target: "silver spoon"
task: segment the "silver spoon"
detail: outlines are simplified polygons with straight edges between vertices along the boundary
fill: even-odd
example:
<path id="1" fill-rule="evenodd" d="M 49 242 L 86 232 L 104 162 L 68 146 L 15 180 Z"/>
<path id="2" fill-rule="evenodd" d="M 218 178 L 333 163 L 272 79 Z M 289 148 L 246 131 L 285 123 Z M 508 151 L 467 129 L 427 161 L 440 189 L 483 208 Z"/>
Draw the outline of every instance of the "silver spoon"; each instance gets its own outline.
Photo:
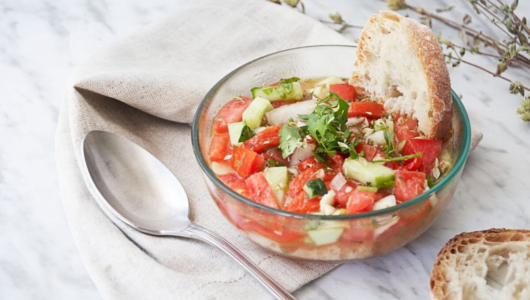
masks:
<path id="1" fill-rule="evenodd" d="M 109 216 L 109 212 L 128 225 L 143 233 L 160 236 L 173 236 L 197 239 L 217 247 L 234 259 L 278 299 L 296 299 L 233 246 L 219 235 L 207 229 L 194 224 L 189 219 L 189 205 L 187 196 L 181 184 L 165 166 L 151 154 L 139 146 L 125 138 L 108 132 L 100 131 L 91 131 L 85 138 L 82 145 L 82 154 L 85 162 L 82 171 L 89 190 L 105 213 Z"/>

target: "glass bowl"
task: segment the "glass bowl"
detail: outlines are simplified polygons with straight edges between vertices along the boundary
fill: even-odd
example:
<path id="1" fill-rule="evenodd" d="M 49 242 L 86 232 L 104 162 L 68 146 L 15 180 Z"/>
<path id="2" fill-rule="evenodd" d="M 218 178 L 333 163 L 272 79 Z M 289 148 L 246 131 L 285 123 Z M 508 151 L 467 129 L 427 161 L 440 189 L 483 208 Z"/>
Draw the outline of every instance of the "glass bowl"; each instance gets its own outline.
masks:
<path id="1" fill-rule="evenodd" d="M 233 191 L 220 181 L 210 168 L 207 157 L 212 128 L 213 119 L 221 108 L 236 95 L 244 95 L 249 96 L 251 88 L 283 78 L 297 77 L 308 78 L 335 76 L 350 78 L 356 56 L 356 48 L 352 46 L 324 45 L 297 48 L 274 53 L 252 61 L 238 68 L 220 80 L 208 93 L 200 104 L 194 118 L 192 132 L 192 141 L 195 155 L 203 172 L 205 182 L 215 202 L 224 216 L 250 240 L 278 254 L 297 259 L 344 262 L 382 255 L 403 246 L 416 238 L 432 225 L 449 203 L 455 191 L 468 155 L 470 143 L 470 126 L 466 110 L 457 95 L 453 92 L 454 111 L 452 136 L 448 143 L 452 151 L 453 167 L 433 188 L 418 197 L 393 207 L 361 214 L 330 216 L 294 213 L 265 206 L 247 199 Z"/>

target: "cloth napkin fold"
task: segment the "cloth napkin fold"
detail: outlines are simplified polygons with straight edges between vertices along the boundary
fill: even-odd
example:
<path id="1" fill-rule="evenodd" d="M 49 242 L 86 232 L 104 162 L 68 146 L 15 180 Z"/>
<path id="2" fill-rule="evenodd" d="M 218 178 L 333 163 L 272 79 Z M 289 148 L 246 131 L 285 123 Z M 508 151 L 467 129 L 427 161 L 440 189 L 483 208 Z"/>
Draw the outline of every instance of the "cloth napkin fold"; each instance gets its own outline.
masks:
<path id="1" fill-rule="evenodd" d="M 62 107 L 57 133 L 56 156 L 64 209 L 79 252 L 88 272 L 104 299 L 271 299 L 270 295 L 237 264 L 220 251 L 204 243 L 187 239 L 154 237 L 140 233 L 114 219 L 109 220 L 87 190 L 79 168 L 81 161 L 81 141 L 88 132 L 94 130 L 106 130 L 126 137 L 148 150 L 164 163 L 182 183 L 189 197 L 192 220 L 198 224 L 215 231 L 227 239 L 288 290 L 293 291 L 334 268 L 334 264 L 302 262 L 283 258 L 266 251 L 244 238 L 222 217 L 206 189 L 192 150 L 189 124 L 200 101 L 209 89 L 223 76 L 243 63 L 272 52 L 300 46 L 323 44 L 353 44 L 338 33 L 299 13 L 264 1 L 199 1 L 185 7 L 163 22 L 149 26 L 105 49 L 78 68 L 71 78 Z"/>

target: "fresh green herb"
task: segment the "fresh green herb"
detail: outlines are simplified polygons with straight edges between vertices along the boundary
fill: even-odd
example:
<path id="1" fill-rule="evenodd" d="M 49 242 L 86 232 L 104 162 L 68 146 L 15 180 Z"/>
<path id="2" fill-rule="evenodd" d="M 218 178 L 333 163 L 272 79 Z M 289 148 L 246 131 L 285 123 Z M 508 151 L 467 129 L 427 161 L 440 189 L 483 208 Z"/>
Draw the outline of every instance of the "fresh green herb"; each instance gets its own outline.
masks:
<path id="1" fill-rule="evenodd" d="M 335 93 L 331 93 L 328 97 L 317 102 L 317 105 L 314 112 L 308 115 L 300 115 L 299 118 L 307 122 L 307 129 L 309 134 L 314 138 L 318 145 L 314 153 L 319 154 L 325 154 L 332 155 L 338 152 L 343 153 L 350 153 L 351 156 L 358 157 L 354 147 L 361 142 L 356 139 L 350 141 L 351 133 L 346 125 L 348 118 L 348 114 L 349 104 L 343 99 Z"/>
<path id="2" fill-rule="evenodd" d="M 311 180 L 307 182 L 306 183 L 302 189 L 306 192 L 307 198 L 312 198 L 318 195 L 324 195 L 328 193 L 326 186 L 324 182 L 321 178 L 316 178 L 318 179 Z"/>
<path id="3" fill-rule="evenodd" d="M 389 135 L 387 130 L 384 130 L 383 132 L 386 143 L 385 152 L 385 156 L 386 158 L 390 158 L 392 154 L 396 153 L 393 147 L 392 140 L 394 136 L 395 135 L 391 134 Z"/>
<path id="4" fill-rule="evenodd" d="M 313 154 L 314 157 L 317 162 L 321 163 L 325 163 L 327 160 L 327 159 L 323 154 L 319 153 L 318 153 L 314 151 Z"/>
<path id="5" fill-rule="evenodd" d="M 254 131 L 248 126 L 245 124 L 242 129 L 242 131 L 239 140 L 237 141 L 241 143 L 251 138 L 255 135 Z"/>
<path id="6" fill-rule="evenodd" d="M 297 77 L 290 77 L 292 78 L 282 79 L 279 81 L 279 84 L 284 84 L 288 83 L 297 82 L 301 79 Z"/>
<path id="7" fill-rule="evenodd" d="M 431 188 L 437 183 L 439 179 L 435 179 L 434 177 L 429 174 L 428 176 L 427 174 L 427 179 L 426 177 L 428 187 Z"/>
<path id="8" fill-rule="evenodd" d="M 407 160 L 413 158 L 422 156 L 422 153 L 420 152 L 418 153 L 406 156 L 396 157 L 384 159 L 378 160 L 374 160 L 371 162 L 375 163 L 378 163 L 396 161 L 400 161 Z"/>
<path id="9" fill-rule="evenodd" d="M 302 145 L 302 140 L 301 136 L 299 132 L 300 128 L 289 124 L 285 124 L 279 132 L 280 139 L 280 143 L 279 147 L 282 151 L 283 159 L 294 153 L 296 148 Z"/>
<path id="10" fill-rule="evenodd" d="M 278 162 L 272 159 L 268 159 L 267 162 L 269 166 L 273 167 L 277 167 L 284 166 L 284 163 L 282 162 Z"/>

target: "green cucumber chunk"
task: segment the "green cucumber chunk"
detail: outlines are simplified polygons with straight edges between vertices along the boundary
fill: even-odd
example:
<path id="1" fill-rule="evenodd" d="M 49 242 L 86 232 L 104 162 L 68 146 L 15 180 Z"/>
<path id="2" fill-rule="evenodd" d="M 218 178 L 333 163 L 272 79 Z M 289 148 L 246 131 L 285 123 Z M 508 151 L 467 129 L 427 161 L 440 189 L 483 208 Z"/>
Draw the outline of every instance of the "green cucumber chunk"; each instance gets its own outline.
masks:
<path id="1" fill-rule="evenodd" d="M 265 113 L 273 109 L 273 107 L 270 102 L 270 101 L 266 99 L 261 97 L 256 97 L 244 112 L 242 117 L 244 122 L 252 129 L 256 129 L 256 128 L 260 127 L 263 118 Z"/>
<path id="2" fill-rule="evenodd" d="M 378 188 L 374 187 L 362 186 L 357 186 L 357 190 L 361 191 L 365 191 L 375 193 L 378 191 Z"/>
<path id="3" fill-rule="evenodd" d="M 308 235 L 317 246 L 323 245 L 330 244 L 337 242 L 344 230 L 344 228 L 331 228 L 327 229 L 324 229 L 307 231 Z"/>
<path id="4" fill-rule="evenodd" d="M 301 86 L 299 82 L 288 82 L 286 83 L 281 83 L 276 86 L 255 87 L 251 90 L 254 98 L 261 97 L 267 99 L 271 101 L 286 100 L 303 100 L 303 91 Z"/>
<path id="5" fill-rule="evenodd" d="M 356 159 L 347 158 L 343 165 L 343 169 L 345 173 L 346 177 L 359 181 L 365 184 L 373 187 L 377 187 L 384 186 L 390 181 L 394 181 L 394 170 L 391 169 L 381 164 L 377 164 L 366 161 L 364 158 L 360 157 Z"/>
<path id="6" fill-rule="evenodd" d="M 232 123 L 228 124 L 228 128 L 231 144 L 234 146 L 239 146 L 243 143 L 239 142 L 241 135 L 243 127 L 244 129 L 245 123 L 243 122 L 238 122 L 236 123 Z"/>
<path id="7" fill-rule="evenodd" d="M 280 206 L 283 204 L 285 193 L 288 187 L 288 172 L 287 167 L 283 166 L 278 167 L 272 167 L 266 168 L 263 172 L 264 175 L 273 193 L 276 197 Z"/>
<path id="8" fill-rule="evenodd" d="M 318 195 L 323 195 L 327 194 L 327 190 L 326 186 L 324 182 L 321 178 L 316 178 L 318 179 L 311 180 L 307 182 L 306 183 L 303 188 L 304 192 L 305 191 L 308 198 L 312 198 Z"/>

